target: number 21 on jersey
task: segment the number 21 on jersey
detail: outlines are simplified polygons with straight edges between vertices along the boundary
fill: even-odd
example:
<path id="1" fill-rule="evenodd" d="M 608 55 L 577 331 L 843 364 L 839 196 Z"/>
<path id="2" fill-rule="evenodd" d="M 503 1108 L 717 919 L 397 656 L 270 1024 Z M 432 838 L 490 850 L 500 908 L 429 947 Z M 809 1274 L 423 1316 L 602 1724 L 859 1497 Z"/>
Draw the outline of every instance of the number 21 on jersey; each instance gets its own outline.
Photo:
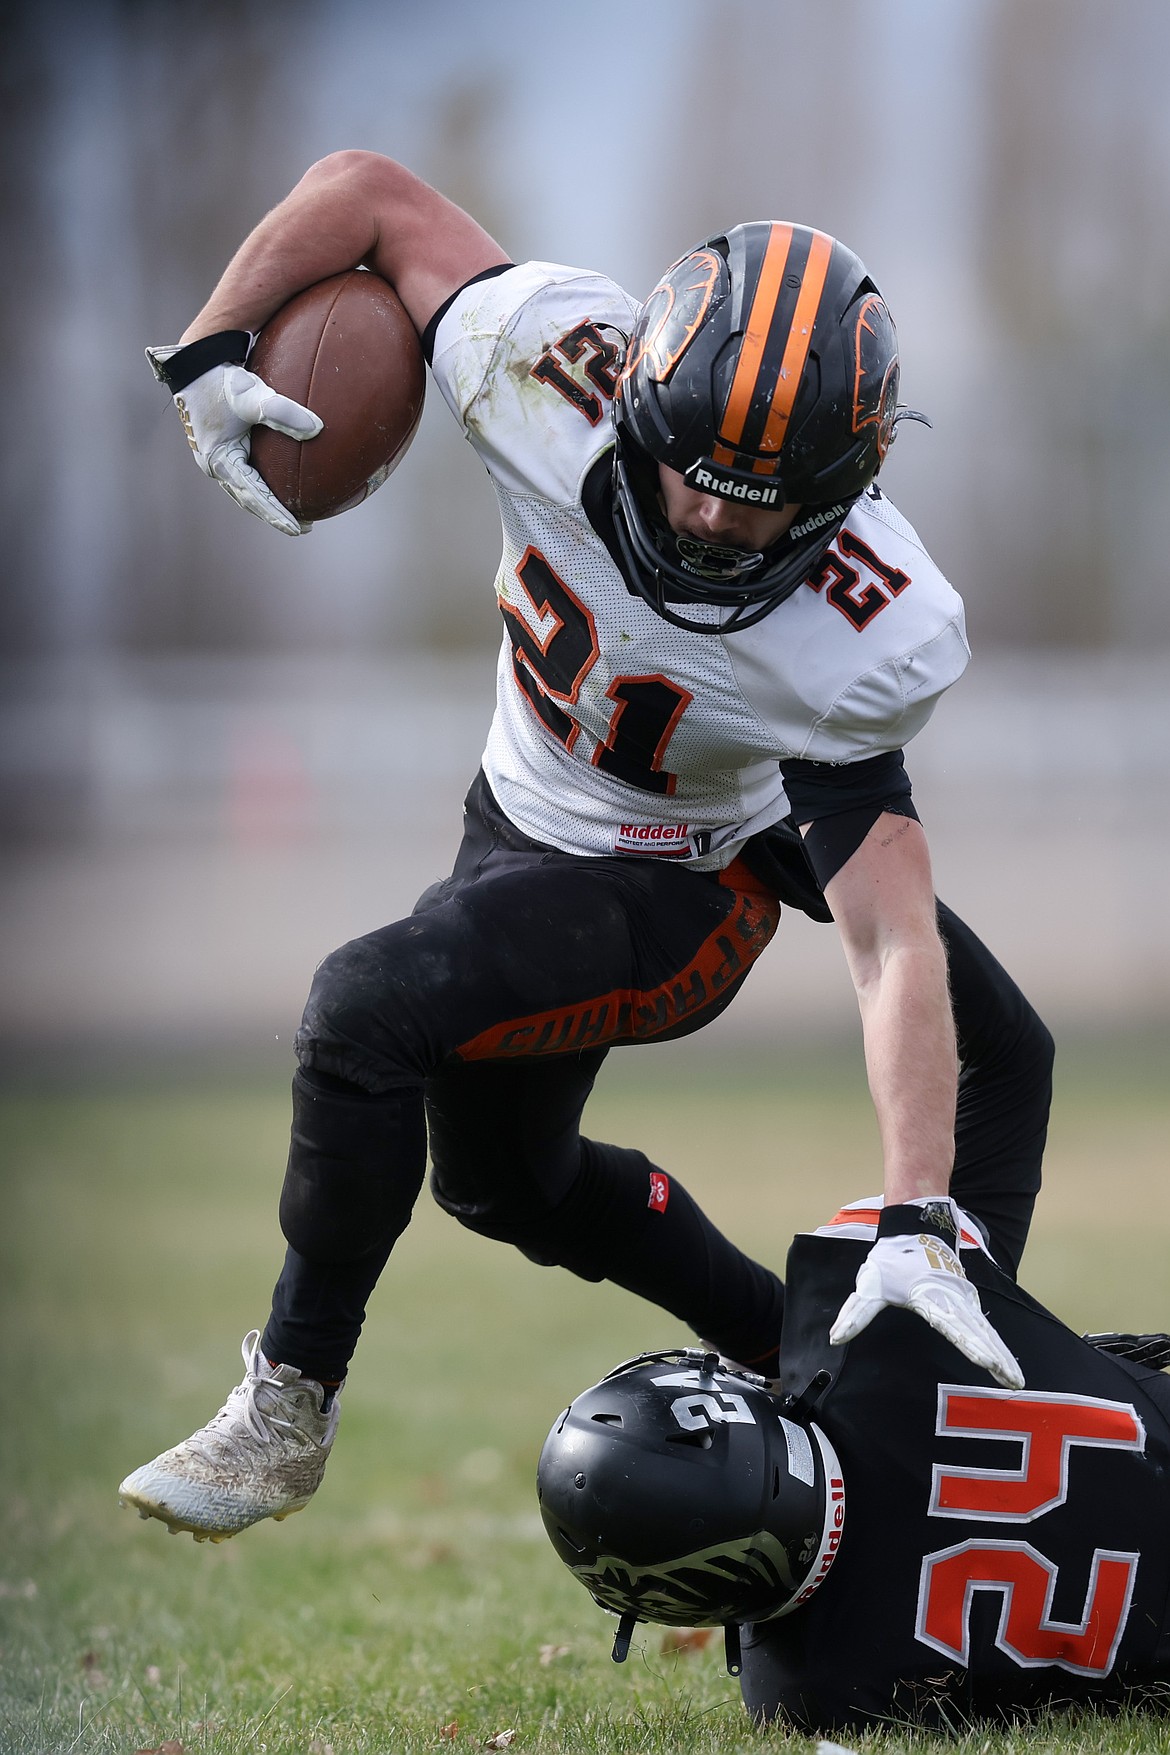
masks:
<path id="1" fill-rule="evenodd" d="M 1112 1667 L 1130 1609 L 1139 1555 L 1093 1548 L 1080 1622 L 1057 1621 L 1050 1615 L 1059 1569 L 1028 1540 L 995 1538 L 972 1538 L 924 1556 L 920 1577 L 916 1639 L 966 1666 L 969 1662 L 971 1601 L 976 1590 L 998 1594 L 1002 1603 L 995 1644 L 1021 1667 L 1056 1665 L 1080 1674 L 1107 1675 Z M 1010 1525 L 1031 1524 L 1067 1500 L 1071 1456 L 1081 1446 L 1142 1453 L 1146 1431 L 1133 1406 L 1089 1397 L 1018 1393 L 940 1384 L 937 1429 L 939 1436 L 1005 1440 L 1019 1445 L 1019 1466 L 999 1469 L 934 1465 L 929 1516 Z"/>
<path id="2" fill-rule="evenodd" d="M 552 624 L 540 635 L 505 597 L 499 600 L 512 646 L 514 679 L 547 729 L 571 752 L 580 734 L 580 724 L 572 712 L 585 679 L 600 654 L 593 614 L 537 549 L 529 545 L 514 571 L 541 625 Z M 666 748 L 684 710 L 693 697 L 689 691 L 659 674 L 615 677 L 606 692 L 613 705 L 606 737 L 598 742 L 592 757 L 593 766 L 645 791 L 667 795 L 675 791 L 676 776 L 662 767 Z"/>

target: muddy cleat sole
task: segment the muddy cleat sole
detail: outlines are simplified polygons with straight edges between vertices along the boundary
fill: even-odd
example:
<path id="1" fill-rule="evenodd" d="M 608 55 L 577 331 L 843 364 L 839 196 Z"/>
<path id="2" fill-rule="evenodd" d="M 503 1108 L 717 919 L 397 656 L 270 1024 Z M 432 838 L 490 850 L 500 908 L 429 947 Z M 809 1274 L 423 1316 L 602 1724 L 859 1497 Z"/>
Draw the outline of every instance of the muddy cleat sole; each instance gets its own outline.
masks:
<path id="1" fill-rule="evenodd" d="M 119 1495 L 119 1502 L 122 1507 L 135 1510 L 139 1518 L 145 1521 L 162 1521 L 171 1535 L 190 1534 L 196 1543 L 222 1544 L 252 1525 L 242 1525 L 239 1529 L 214 1531 L 199 1527 L 174 1517 L 161 1505 L 145 1505 L 135 1494 L 123 1491 Z M 307 1501 L 303 1504 L 270 1514 L 271 1522 L 281 1522 L 305 1508 Z"/>

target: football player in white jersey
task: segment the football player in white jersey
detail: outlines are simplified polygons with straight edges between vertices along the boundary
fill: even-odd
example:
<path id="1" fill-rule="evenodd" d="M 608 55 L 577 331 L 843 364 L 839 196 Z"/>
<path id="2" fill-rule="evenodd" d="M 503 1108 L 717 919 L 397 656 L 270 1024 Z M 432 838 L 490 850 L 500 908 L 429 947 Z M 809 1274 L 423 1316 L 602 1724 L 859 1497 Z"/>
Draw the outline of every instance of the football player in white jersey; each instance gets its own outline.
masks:
<path id="1" fill-rule="evenodd" d="M 960 600 L 874 481 L 899 422 L 897 341 L 886 305 L 855 254 L 822 232 L 776 221 L 739 225 L 682 256 L 641 307 L 604 275 L 544 262 L 514 263 L 475 221 L 400 165 L 373 153 L 341 152 L 321 161 L 249 236 L 179 344 L 148 351 L 176 400 L 198 463 L 246 508 L 289 535 L 302 529 L 248 465 L 248 431 L 261 422 L 310 441 L 320 423 L 246 370 L 252 335 L 299 289 L 361 263 L 392 282 L 418 330 L 437 385 L 488 470 L 499 499 L 505 550 L 494 582 L 504 625 L 496 711 L 453 874 L 424 895 L 412 916 L 341 948 L 318 969 L 296 1044 L 292 1141 L 279 1214 L 288 1247 L 267 1326 L 244 1341 L 245 1377 L 212 1423 L 122 1482 L 123 1502 L 208 1540 L 303 1506 L 321 1478 L 367 1299 L 411 1213 L 431 1150 L 434 1197 L 466 1225 L 592 1280 L 610 1279 L 666 1307 L 722 1354 L 775 1375 L 783 1284 L 723 1238 L 675 1179 L 640 1153 L 583 1138 L 580 1114 L 608 1048 L 694 1031 L 728 1005 L 789 904 L 837 926 L 856 988 L 883 1157 L 885 1207 L 876 1238 L 832 1332 L 843 1343 L 888 1304 L 913 1309 L 1001 1385 L 1020 1386 L 1019 1366 L 986 1319 L 955 1251 L 957 1202 L 1011 1182 L 1016 1211 L 1036 1195 L 1050 1094 L 1051 1040 L 1030 1006 L 979 941 L 934 896 L 926 839 L 914 809 L 901 752 L 968 661 Z"/>

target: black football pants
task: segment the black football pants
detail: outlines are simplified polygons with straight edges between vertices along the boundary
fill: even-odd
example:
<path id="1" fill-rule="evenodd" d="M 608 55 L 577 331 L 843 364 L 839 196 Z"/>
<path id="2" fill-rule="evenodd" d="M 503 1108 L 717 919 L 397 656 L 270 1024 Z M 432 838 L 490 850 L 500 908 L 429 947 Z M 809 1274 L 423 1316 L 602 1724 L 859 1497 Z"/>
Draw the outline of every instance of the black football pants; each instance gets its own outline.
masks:
<path id="1" fill-rule="evenodd" d="M 463 1225 L 593 1281 L 608 1279 L 657 1303 L 727 1355 L 773 1372 L 784 1300 L 780 1279 L 725 1239 L 676 1180 L 636 1151 L 587 1140 L 579 1133 L 582 1110 L 609 1047 L 688 1034 L 723 1011 L 777 928 L 780 904 L 741 859 L 722 873 L 700 874 L 664 859 L 580 858 L 535 845 L 502 816 L 481 774 L 467 797 L 465 833 L 452 876 L 423 895 L 412 916 L 340 948 L 317 970 L 298 1040 L 291 1143 L 280 1214 L 288 1248 L 262 1344 L 266 1354 L 329 1382 L 343 1377 L 358 1339 L 369 1295 L 409 1218 L 424 1177 L 429 1133 L 433 1195 Z M 950 957 L 962 1062 L 954 1194 L 984 1220 L 1003 1266 L 1017 1264 L 1036 1193 L 1047 1118 L 1051 1043 L 1031 1008 L 975 936 L 941 906 L 940 924 Z"/>

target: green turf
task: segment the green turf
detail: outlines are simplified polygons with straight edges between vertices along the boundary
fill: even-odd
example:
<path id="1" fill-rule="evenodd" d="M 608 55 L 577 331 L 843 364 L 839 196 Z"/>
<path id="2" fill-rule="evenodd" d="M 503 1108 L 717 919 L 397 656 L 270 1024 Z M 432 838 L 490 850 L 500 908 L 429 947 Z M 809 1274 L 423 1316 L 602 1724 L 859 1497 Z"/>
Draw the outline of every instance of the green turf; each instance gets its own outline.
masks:
<path id="1" fill-rule="evenodd" d="M 304 1515 L 211 1548 L 117 1509 L 120 1476 L 207 1418 L 239 1375 L 239 1337 L 263 1318 L 279 1252 L 273 1209 L 288 1122 L 282 1087 L 157 1079 L 8 1092 L 1 1105 L 6 1167 L 0 1249 L 0 1345 L 7 1405 L 0 1432 L 0 1750 L 128 1752 L 178 1740 L 187 1753 L 470 1750 L 511 1729 L 519 1751 L 734 1751 L 789 1742 L 749 1728 L 715 1642 L 689 1656 L 664 1653 L 661 1630 L 640 1628 L 625 1668 L 609 1663 L 611 1626 L 554 1558 L 536 1516 L 532 1475 L 542 1436 L 567 1398 L 624 1355 L 684 1338 L 668 1319 L 622 1294 L 544 1270 L 460 1230 L 425 1201 L 377 1295 L 346 1399 L 343 1432 L 323 1490 Z M 616 1059 L 590 1114 L 595 1133 L 642 1145 L 681 1175 L 732 1233 L 779 1260 L 790 1234 L 876 1186 L 873 1125 L 853 1053 L 737 1063 L 682 1047 Z M 1139 1045 L 1107 1054 L 1073 1050 L 1061 1083 L 1047 1182 L 1025 1279 L 1070 1322 L 1087 1326 L 1165 1326 L 1170 1101 L 1159 1055 Z M 1145 1751 L 1170 1748 L 1167 1721 L 1150 1714 L 1112 1722 L 1061 1720 L 1023 1735 L 853 1740 L 864 1749 Z"/>

